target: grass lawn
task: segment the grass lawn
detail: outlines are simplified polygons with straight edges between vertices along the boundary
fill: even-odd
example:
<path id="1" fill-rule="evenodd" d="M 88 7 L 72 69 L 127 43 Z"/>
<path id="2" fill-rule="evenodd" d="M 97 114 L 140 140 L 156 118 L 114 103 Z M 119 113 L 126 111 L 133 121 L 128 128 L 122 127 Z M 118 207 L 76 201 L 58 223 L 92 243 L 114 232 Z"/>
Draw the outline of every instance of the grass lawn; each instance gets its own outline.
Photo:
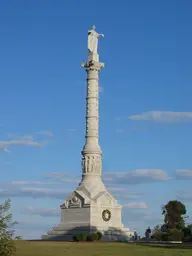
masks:
<path id="1" fill-rule="evenodd" d="M 115 243 L 95 243 L 97 242 L 89 243 L 82 243 L 52 242 L 30 241 L 16 241 L 17 251 L 16 255 L 19 256 L 79 256 L 140 256 L 138 255 L 145 256 L 169 256 L 167 255 L 174 256 L 192 256 L 192 249 L 179 249 L 163 248 L 151 247 L 133 244 Z"/>

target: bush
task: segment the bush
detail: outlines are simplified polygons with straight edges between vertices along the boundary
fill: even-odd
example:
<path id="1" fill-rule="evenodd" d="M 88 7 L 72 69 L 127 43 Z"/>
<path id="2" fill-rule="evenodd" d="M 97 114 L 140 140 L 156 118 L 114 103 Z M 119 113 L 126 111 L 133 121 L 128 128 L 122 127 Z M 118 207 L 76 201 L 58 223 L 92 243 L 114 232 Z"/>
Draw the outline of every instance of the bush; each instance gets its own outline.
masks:
<path id="1" fill-rule="evenodd" d="M 182 240 L 184 236 L 183 232 L 175 228 L 171 229 L 168 229 L 167 235 L 168 237 L 168 241 L 182 241 Z"/>
<path id="2" fill-rule="evenodd" d="M 77 242 L 82 241 L 87 241 L 87 234 L 85 233 L 78 233 L 73 236 L 73 240 Z"/>
<path id="3" fill-rule="evenodd" d="M 96 233 L 92 233 L 87 237 L 87 241 L 97 241 L 98 239 L 98 234 Z"/>
<path id="4" fill-rule="evenodd" d="M 167 241 L 167 233 L 165 232 L 163 232 L 159 230 L 157 231 L 151 236 L 151 240 L 156 241 Z"/>
<path id="5" fill-rule="evenodd" d="M 78 233 L 73 236 L 73 241 L 77 242 L 84 241 L 94 241 L 101 240 L 102 236 L 102 233 L 100 232 L 95 232 L 97 233 L 92 233 L 88 235 L 86 234 L 88 233 Z M 1 256 L 1 253 L 0 255 Z"/>
<path id="6" fill-rule="evenodd" d="M 87 241 L 87 233 L 82 233 L 81 236 L 81 241 Z"/>
<path id="7" fill-rule="evenodd" d="M 102 234 L 102 233 L 98 231 L 97 234 L 98 240 L 100 241 L 101 240 L 103 235 Z"/>

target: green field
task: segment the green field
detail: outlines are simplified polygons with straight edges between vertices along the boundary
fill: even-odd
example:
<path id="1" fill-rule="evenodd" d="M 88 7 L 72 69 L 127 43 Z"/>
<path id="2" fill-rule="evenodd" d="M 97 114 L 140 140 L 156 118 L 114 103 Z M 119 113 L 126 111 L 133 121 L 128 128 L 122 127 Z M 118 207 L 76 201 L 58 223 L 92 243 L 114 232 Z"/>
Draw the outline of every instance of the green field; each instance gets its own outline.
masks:
<path id="1" fill-rule="evenodd" d="M 117 243 L 99 243 L 95 242 L 91 243 L 77 243 L 57 242 L 21 241 L 16 241 L 17 251 L 16 255 L 19 256 L 64 256 L 62 255 L 69 256 L 140 256 L 138 255 L 145 256 L 166 256 L 170 255 L 177 256 L 192 256 L 192 249 L 167 248 L 161 247 L 149 246 L 145 246 L 133 244 Z"/>

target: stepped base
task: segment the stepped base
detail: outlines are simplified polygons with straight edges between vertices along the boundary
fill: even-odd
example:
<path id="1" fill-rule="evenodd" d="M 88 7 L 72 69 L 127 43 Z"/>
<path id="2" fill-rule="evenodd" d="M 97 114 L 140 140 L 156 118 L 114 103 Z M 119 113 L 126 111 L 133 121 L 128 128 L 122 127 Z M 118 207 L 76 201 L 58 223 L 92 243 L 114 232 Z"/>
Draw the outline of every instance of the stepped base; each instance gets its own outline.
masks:
<path id="1" fill-rule="evenodd" d="M 58 241 L 73 241 L 73 236 L 78 233 L 86 233 L 88 234 L 93 233 L 98 231 L 102 233 L 102 241 L 127 241 L 131 240 L 134 235 L 134 233 L 133 232 L 129 232 L 128 229 L 124 228 L 119 229 L 117 228 L 109 228 L 107 231 L 105 228 L 101 227 L 79 227 L 72 230 L 64 230 L 64 227 L 56 227 L 52 229 L 54 230 L 48 232 L 47 235 L 43 235 L 42 238 L 42 240 Z"/>
<path id="2" fill-rule="evenodd" d="M 118 204 L 116 200 L 106 189 L 104 185 L 100 179 L 96 182 L 94 177 L 95 186 L 94 187 L 89 178 L 88 182 L 80 185 L 76 190 L 72 192 L 63 205 L 60 206 L 61 210 L 61 221 L 59 225 L 55 227 L 45 235 L 41 236 L 43 240 L 53 240 L 72 241 L 75 234 L 84 232 L 88 234 L 93 233 L 98 231 L 103 234 L 103 241 L 114 241 L 131 240 L 135 233 L 129 231 L 129 229 L 126 229 L 122 223 L 121 216 L 121 211 L 122 207 Z"/>

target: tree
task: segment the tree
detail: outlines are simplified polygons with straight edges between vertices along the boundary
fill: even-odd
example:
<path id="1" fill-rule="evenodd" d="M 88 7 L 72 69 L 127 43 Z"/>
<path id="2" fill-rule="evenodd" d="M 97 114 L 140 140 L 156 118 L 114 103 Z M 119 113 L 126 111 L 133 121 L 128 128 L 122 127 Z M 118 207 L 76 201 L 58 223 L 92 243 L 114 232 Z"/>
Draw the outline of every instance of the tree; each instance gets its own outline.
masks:
<path id="1" fill-rule="evenodd" d="M 15 251 L 16 250 L 15 245 L 13 240 L 14 230 L 11 230 L 11 226 L 12 228 L 17 223 L 12 220 L 12 214 L 9 214 L 8 212 L 11 206 L 11 202 L 10 200 L 6 200 L 3 204 L 0 205 L 0 255 L 3 256 L 8 256 L 12 255 Z"/>
<path id="2" fill-rule="evenodd" d="M 175 228 L 180 230 L 184 228 L 185 224 L 184 220 L 184 216 L 186 213 L 186 209 L 185 205 L 181 203 L 182 202 L 175 200 L 171 200 L 173 201 L 169 201 L 166 205 L 162 206 L 162 213 L 164 216 L 164 221 L 165 225 L 167 228 L 168 229 L 166 230 Z"/>

